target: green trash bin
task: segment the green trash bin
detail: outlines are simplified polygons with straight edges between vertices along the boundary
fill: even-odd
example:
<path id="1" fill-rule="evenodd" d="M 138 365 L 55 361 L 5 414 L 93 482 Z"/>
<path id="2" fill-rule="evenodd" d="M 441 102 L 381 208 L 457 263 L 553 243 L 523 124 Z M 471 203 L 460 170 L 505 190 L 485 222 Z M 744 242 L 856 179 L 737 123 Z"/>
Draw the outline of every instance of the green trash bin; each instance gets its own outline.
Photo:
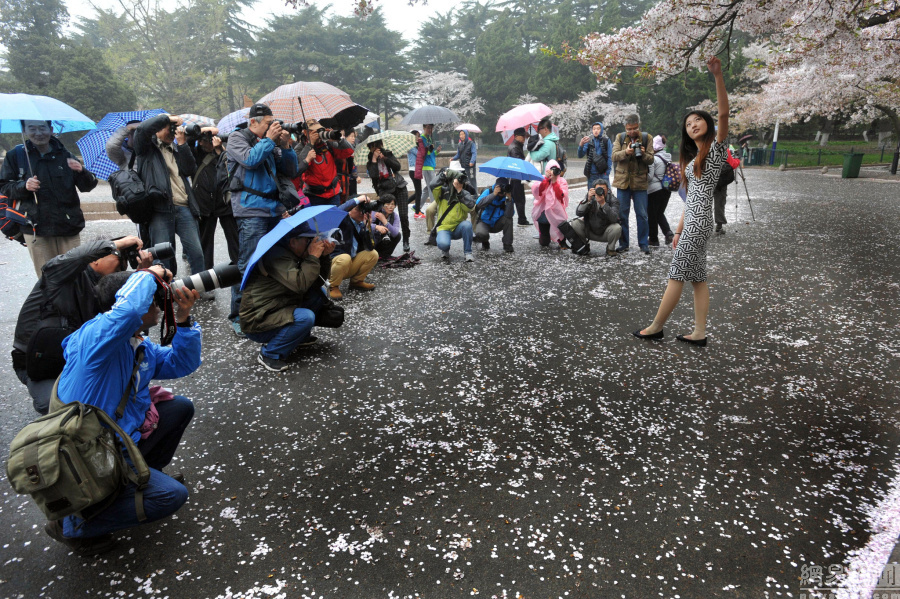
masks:
<path id="1" fill-rule="evenodd" d="M 842 178 L 858 178 L 864 154 L 860 153 L 845 153 L 844 157 L 842 174 Z"/>

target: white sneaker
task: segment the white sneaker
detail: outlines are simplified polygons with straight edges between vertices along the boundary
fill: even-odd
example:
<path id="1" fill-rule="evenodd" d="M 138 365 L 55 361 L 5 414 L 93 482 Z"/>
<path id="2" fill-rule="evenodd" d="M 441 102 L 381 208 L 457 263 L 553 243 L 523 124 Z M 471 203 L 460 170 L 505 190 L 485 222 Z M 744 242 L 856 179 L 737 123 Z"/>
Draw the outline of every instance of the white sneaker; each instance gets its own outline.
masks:
<path id="1" fill-rule="evenodd" d="M 466 254 L 465 255 L 465 262 L 474 262 L 474 258 L 472 254 L 470 253 Z"/>

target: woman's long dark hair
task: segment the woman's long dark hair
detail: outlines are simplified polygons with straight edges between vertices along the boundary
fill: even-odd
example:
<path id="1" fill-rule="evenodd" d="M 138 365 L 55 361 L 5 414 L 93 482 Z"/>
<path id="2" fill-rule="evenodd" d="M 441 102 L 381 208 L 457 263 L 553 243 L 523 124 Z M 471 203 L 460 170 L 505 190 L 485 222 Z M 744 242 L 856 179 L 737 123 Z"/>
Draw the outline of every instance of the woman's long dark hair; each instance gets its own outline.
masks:
<path id="1" fill-rule="evenodd" d="M 687 166 L 692 159 L 696 158 L 694 165 L 694 174 L 696 178 L 700 178 L 709 151 L 716 138 L 715 123 L 712 116 L 707 111 L 691 111 L 684 117 L 682 125 L 682 136 L 680 152 L 680 163 L 682 175 L 682 185 L 686 184 L 686 173 Z M 698 143 L 689 136 L 686 127 L 686 121 L 692 115 L 700 116 L 707 123 L 707 132 L 703 139 Z"/>

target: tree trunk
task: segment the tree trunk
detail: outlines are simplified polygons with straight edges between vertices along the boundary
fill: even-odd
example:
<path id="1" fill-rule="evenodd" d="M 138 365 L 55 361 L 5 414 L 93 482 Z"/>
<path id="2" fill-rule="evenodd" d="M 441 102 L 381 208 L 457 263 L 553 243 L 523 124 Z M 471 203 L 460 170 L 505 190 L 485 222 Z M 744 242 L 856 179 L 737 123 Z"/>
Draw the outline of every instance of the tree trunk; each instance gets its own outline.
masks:
<path id="1" fill-rule="evenodd" d="M 897 146 L 895 150 L 890 169 L 890 173 L 893 175 L 897 174 L 898 166 L 898 162 L 900 162 L 900 113 L 896 110 L 888 106 L 875 104 L 874 107 L 886 115 L 891 121 L 893 131 L 898 141 Z"/>

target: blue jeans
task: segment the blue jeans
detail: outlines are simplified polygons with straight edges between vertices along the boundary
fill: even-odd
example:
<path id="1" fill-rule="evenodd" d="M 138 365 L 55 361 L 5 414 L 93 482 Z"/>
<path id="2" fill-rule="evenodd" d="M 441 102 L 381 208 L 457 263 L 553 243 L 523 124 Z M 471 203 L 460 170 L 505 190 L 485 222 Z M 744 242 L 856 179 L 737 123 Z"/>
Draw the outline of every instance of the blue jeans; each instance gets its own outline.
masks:
<path id="1" fill-rule="evenodd" d="M 264 344 L 260 351 L 266 357 L 278 360 L 285 360 L 295 348 L 309 337 L 315 322 L 316 312 L 324 301 L 324 293 L 314 292 L 311 300 L 306 302 L 303 307 L 294 309 L 293 314 L 294 322 L 276 329 L 259 333 L 244 332 L 246 336 L 253 341 Z"/>
<path id="2" fill-rule="evenodd" d="M 633 200 L 637 224 L 638 243 L 641 248 L 648 248 L 649 240 L 648 207 L 648 194 L 646 190 L 617 189 L 617 198 L 620 204 L 620 224 L 622 228 L 622 235 L 619 248 L 629 247 L 629 220 L 631 204 Z"/>
<path id="3" fill-rule="evenodd" d="M 275 227 L 281 219 L 280 217 L 237 217 L 237 221 L 239 232 L 239 255 L 237 264 L 243 277 L 245 269 L 261 238 Z M 232 296 L 230 309 L 229 320 L 234 321 L 239 320 L 239 316 L 242 293 L 240 289 L 240 283 L 232 287 Z"/>
<path id="4" fill-rule="evenodd" d="M 147 519 L 143 523 L 138 520 L 135 508 L 135 485 L 129 484 L 111 505 L 86 522 L 75 516 L 63 518 L 63 533 L 65 537 L 89 538 L 159 520 L 177 511 L 187 501 L 188 493 L 185 486 L 159 471 L 170 462 L 184 431 L 194 414 L 194 406 L 188 398 L 176 395 L 173 400 L 156 403 L 159 419 L 157 429 L 148 437 L 139 441 L 137 445 L 150 469 L 150 479 L 144 491 L 143 504 Z"/>
<path id="5" fill-rule="evenodd" d="M 172 206 L 172 212 L 155 212 L 149 224 L 152 245 L 168 242 L 175 246 L 175 238 L 176 232 L 189 259 L 188 260 L 193 275 L 205 270 L 205 265 L 197 220 L 186 206 Z M 165 267 L 175 273 L 177 272 L 176 257 L 162 261 Z"/>
<path id="6" fill-rule="evenodd" d="M 436 241 L 438 247 L 443 251 L 449 251 L 452 240 L 463 239 L 464 254 L 468 254 L 472 252 L 473 231 L 470 220 L 466 219 L 458 224 L 453 231 L 438 231 Z"/>

